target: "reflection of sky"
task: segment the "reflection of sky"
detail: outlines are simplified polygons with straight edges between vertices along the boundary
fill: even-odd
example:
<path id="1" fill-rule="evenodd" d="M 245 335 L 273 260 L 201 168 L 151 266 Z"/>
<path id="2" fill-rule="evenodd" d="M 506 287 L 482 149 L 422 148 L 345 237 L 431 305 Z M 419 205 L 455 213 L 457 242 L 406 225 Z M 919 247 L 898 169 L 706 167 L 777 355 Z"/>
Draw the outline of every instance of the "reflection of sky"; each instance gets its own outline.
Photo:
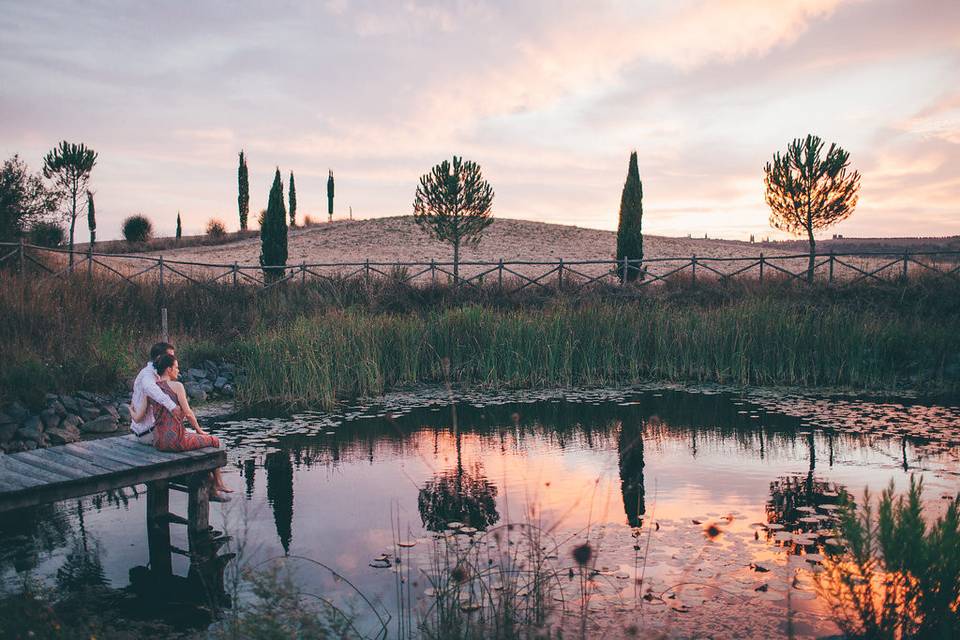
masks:
<path id="1" fill-rule="evenodd" d="M 669 394 L 620 405 L 513 405 L 461 411 L 460 466 L 467 475 L 484 475 L 497 489 L 496 503 L 501 523 L 526 521 L 531 506 L 541 527 L 560 539 L 583 537 L 587 528 L 606 525 L 609 531 L 625 531 L 627 519 L 621 487 L 622 474 L 641 477 L 646 513 L 660 522 L 689 523 L 691 519 L 714 520 L 731 513 L 736 517 L 728 529 L 753 538 L 749 523 L 765 521 L 771 482 L 790 474 L 804 479 L 810 468 L 810 438 L 786 426 L 796 419 L 765 413 L 763 432 L 724 397 Z M 436 474 L 457 472 L 457 443 L 445 412 L 423 409 L 396 419 L 366 419 L 341 425 L 334 435 L 286 436 L 272 453 L 255 455 L 250 499 L 244 498 L 248 480 L 232 465 L 225 476 L 238 498 L 225 508 L 214 504 L 211 522 L 238 536 L 246 525 L 249 563 L 284 554 L 280 530 L 292 532 L 289 553 L 321 560 L 349 578 L 367 595 L 379 597 L 389 607 L 393 587 L 392 574 L 367 567 L 375 555 L 392 550 L 391 522 L 399 526 L 404 538 L 424 536 L 417 500 L 419 489 Z M 815 478 L 846 486 L 858 499 L 866 485 L 876 494 L 892 478 L 902 491 L 909 475 L 901 467 L 904 453 L 900 439 L 814 432 Z M 84 499 L 84 526 L 91 540 L 100 540 L 107 577 L 115 587 L 127 584 L 127 570 L 148 560 L 143 522 L 145 501 L 140 497 L 121 507 L 105 506 L 98 510 Z M 942 494 L 956 490 L 955 463 L 905 444 L 910 472 L 922 469 L 932 516 L 943 506 Z M 625 462 L 620 423 L 637 430 L 643 424 L 643 457 Z M 331 588 L 328 578 L 320 569 L 299 566 L 298 579 L 316 592 Z M 52 577 L 70 545 L 42 555 L 36 574 Z M 277 461 L 288 455 L 293 462 L 292 490 L 283 484 L 288 472 Z M 171 492 L 172 512 L 186 514 L 185 496 Z M 62 503 L 77 536 L 76 503 Z M 186 547 L 182 527 L 172 527 L 174 545 Z M 766 546 L 750 551 L 757 560 L 773 557 Z M 174 571 L 186 575 L 185 559 L 174 555 Z M 257 424 L 283 423 L 283 419 L 250 422 L 248 432 Z M 866 402 L 859 406 L 867 415 L 877 406 Z M 8 553 L 19 542 L 0 540 Z M 558 429 L 550 422 L 550 415 L 564 421 Z M 516 425 L 502 416 L 516 416 Z"/>
<path id="2" fill-rule="evenodd" d="M 219 3 L 196 2 L 187 13 L 148 3 L 123 9 L 63 2 L 5 3 L 0 16 L 0 155 L 20 153 L 34 169 L 59 138 L 85 141 L 101 153 L 94 179 L 103 237 L 117 237 L 121 218 L 138 210 L 153 217 L 160 233 L 172 232 L 177 210 L 183 211 L 185 233 L 198 232 L 213 214 L 235 226 L 236 153 L 243 147 L 250 157 L 251 211 L 264 207 L 274 167 L 296 172 L 300 212 L 324 213 L 326 168 L 338 173 L 338 213 L 350 205 L 359 217 L 407 213 L 417 178 L 432 164 L 455 151 L 481 163 L 497 192 L 496 215 L 613 229 L 629 149 L 638 149 L 645 194 L 645 226 L 651 233 L 742 238 L 751 233 L 771 235 L 762 198 L 762 165 L 793 138 L 811 132 L 845 146 L 864 176 L 859 212 L 834 230 L 849 235 L 960 234 L 960 182 L 952 169 L 960 160 L 959 5 L 951 0 L 700 0 L 634 3 L 506 2 L 331 2 L 273 10 L 267 7 L 225 12 Z"/>

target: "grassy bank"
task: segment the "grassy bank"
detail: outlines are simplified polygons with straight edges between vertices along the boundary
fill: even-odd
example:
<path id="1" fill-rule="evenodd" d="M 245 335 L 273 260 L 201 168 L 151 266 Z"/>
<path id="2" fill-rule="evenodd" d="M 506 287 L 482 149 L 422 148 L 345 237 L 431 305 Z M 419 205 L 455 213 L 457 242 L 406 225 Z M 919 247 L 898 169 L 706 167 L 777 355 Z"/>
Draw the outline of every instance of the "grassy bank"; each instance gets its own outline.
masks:
<path id="1" fill-rule="evenodd" d="M 575 294 L 542 290 L 503 294 L 494 287 L 456 291 L 444 285 L 414 289 L 389 280 L 367 287 L 357 280 L 296 284 L 259 294 L 250 288 L 168 285 L 162 303 L 169 311 L 171 337 L 186 362 L 217 356 L 242 363 L 250 375 L 239 391 L 243 402 L 297 402 L 326 405 L 336 397 L 378 392 L 405 383 L 443 381 L 445 359 L 454 383 L 498 387 L 616 384 L 652 379 L 775 385 L 841 386 L 862 389 L 918 388 L 935 391 L 960 392 L 960 285 L 944 280 L 921 280 L 905 285 L 864 285 L 835 289 L 778 282 L 698 283 L 678 279 L 666 285 L 644 289 L 601 287 Z M 151 343 L 159 337 L 160 292 L 150 284 L 134 286 L 95 279 L 28 281 L 0 272 L 0 400 L 41 398 L 47 391 L 109 390 L 134 373 Z"/>

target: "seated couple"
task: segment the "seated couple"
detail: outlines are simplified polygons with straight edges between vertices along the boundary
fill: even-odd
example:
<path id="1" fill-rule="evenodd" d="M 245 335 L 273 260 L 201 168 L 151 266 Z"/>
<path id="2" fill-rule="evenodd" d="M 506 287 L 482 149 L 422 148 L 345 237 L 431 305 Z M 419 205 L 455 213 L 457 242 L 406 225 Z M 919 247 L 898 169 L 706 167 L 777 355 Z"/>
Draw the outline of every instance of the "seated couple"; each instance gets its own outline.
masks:
<path id="1" fill-rule="evenodd" d="M 151 348 L 150 361 L 139 373 L 135 381 L 131 405 L 131 430 L 141 444 L 153 446 L 160 451 L 177 452 L 220 446 L 220 439 L 203 431 L 190 407 L 184 387 L 178 380 L 179 366 L 173 345 L 160 341 Z M 215 469 L 213 475 L 210 500 L 223 502 L 228 501 L 228 497 L 220 494 L 233 492 L 222 481 L 220 470 Z M 196 432 L 187 431 L 183 424 L 185 417 Z"/>

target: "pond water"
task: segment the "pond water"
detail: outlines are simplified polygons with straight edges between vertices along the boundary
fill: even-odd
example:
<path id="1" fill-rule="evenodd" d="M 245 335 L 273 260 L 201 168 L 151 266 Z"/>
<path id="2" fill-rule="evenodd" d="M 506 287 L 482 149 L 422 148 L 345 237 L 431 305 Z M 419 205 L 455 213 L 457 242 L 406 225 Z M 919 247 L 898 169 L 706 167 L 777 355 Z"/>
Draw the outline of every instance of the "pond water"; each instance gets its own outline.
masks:
<path id="1" fill-rule="evenodd" d="M 464 394 L 452 404 L 442 388 L 392 395 L 335 413 L 305 412 L 294 415 L 236 415 L 205 418 L 206 426 L 229 444 L 231 461 L 224 478 L 236 491 L 233 502 L 213 506 L 210 521 L 246 543 L 240 561 L 247 567 L 284 555 L 298 585 L 356 610 L 358 630 L 373 637 L 386 618 L 390 638 L 409 635 L 416 613 L 431 604 L 429 571 L 449 556 L 449 545 L 498 558 L 513 532 L 537 530 L 543 560 L 557 576 L 550 596 L 558 618 L 578 627 L 583 606 L 589 613 L 589 635 L 622 635 L 631 624 L 677 633 L 734 637 L 816 637 L 837 632 L 813 590 L 818 558 L 831 541 L 832 514 L 841 488 L 861 500 L 865 487 L 876 494 L 890 482 L 903 491 L 912 473 L 923 478 L 927 513 L 934 518 L 960 488 L 960 407 L 766 392 L 650 387 L 627 390 L 535 392 L 497 395 Z M 132 567 L 148 564 L 142 487 L 3 515 L 0 524 L 0 575 L 7 590 L 28 574 L 61 589 L 77 583 L 127 587 Z M 571 550 L 587 541 L 591 546 L 589 599 Z M 186 514 L 183 495 L 171 494 L 171 511 Z M 173 571 L 186 576 L 187 560 L 177 555 Z M 469 535 L 454 535 L 449 523 L 462 523 Z"/>

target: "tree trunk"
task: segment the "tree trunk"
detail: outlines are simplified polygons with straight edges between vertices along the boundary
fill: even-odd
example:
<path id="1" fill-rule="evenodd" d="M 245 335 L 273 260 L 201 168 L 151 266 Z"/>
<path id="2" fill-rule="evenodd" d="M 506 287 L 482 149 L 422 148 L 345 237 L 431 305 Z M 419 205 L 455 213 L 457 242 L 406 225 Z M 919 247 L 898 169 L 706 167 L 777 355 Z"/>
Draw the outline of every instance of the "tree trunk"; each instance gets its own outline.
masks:
<path id="1" fill-rule="evenodd" d="M 812 228 L 808 227 L 809 251 L 809 256 L 807 272 L 807 277 L 808 283 L 813 283 L 814 279 L 815 257 L 816 244 L 813 233 Z"/>
<path id="2" fill-rule="evenodd" d="M 459 261 L 460 239 L 458 236 L 454 241 L 453 245 L 454 249 L 454 263 L 453 267 L 454 275 L 454 284 L 455 288 L 459 288 Z"/>
<path id="3" fill-rule="evenodd" d="M 75 226 L 77 215 L 77 192 L 75 188 L 72 193 L 71 225 L 70 226 L 69 251 L 69 270 L 72 274 L 74 262 L 74 242 Z"/>

